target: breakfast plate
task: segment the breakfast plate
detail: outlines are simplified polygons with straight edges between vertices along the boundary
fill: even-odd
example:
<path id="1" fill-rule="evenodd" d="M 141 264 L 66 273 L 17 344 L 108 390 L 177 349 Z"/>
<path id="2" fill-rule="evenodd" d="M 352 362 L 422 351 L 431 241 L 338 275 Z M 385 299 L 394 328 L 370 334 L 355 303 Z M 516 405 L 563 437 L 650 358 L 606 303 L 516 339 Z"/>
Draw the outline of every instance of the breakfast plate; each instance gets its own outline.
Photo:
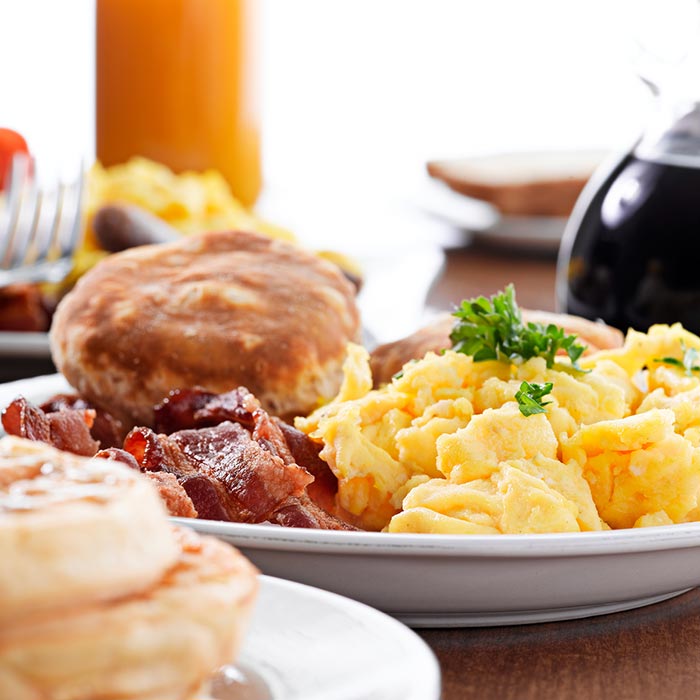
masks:
<path id="1" fill-rule="evenodd" d="M 440 676 L 437 661 L 427 645 L 413 632 L 393 619 L 369 607 L 328 592 L 262 575 L 260 592 L 249 630 L 236 666 L 223 668 L 212 683 L 211 696 L 216 700 L 438 700 L 440 693 Z"/>
<path id="2" fill-rule="evenodd" d="M 202 533 L 216 536 L 240 548 L 263 573 L 325 589 L 371 605 L 415 627 L 451 627 L 533 623 L 586 617 L 630 609 L 663 600 L 700 585 L 700 523 L 598 532 L 521 535 L 419 535 L 298 529 L 202 520 L 176 519 Z M 0 405 L 4 406 L 20 393 L 35 403 L 71 388 L 61 375 L 49 375 L 0 385 Z"/>

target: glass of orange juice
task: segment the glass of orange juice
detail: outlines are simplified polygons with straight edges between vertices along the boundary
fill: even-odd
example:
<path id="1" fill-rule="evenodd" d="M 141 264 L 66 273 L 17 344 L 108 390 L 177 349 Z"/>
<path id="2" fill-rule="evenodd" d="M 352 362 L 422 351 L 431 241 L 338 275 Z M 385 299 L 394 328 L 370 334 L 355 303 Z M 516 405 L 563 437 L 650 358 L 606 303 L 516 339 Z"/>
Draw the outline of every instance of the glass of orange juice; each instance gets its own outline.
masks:
<path id="1" fill-rule="evenodd" d="M 216 169 L 225 177 L 237 198 L 245 205 L 253 204 L 261 188 L 259 113 L 256 86 L 256 61 L 255 0 L 96 0 L 96 150 L 98 160 L 106 166 L 124 162 L 134 156 L 143 156 L 165 164 L 176 171 Z"/>

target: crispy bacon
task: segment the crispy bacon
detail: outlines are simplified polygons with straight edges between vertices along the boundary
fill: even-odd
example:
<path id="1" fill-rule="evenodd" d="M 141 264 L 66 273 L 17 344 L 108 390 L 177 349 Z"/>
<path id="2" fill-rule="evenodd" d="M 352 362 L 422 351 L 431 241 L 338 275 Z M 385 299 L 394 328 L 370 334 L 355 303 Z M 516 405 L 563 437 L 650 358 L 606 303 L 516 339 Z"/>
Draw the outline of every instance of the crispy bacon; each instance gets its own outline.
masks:
<path id="1" fill-rule="evenodd" d="M 187 517 L 196 518 L 198 514 L 192 501 L 174 475 L 166 472 L 149 471 L 144 473 L 155 485 L 170 515 L 174 517 Z M 134 457 L 125 450 L 112 447 L 98 452 L 94 457 L 120 462 L 135 470 L 140 471 L 139 465 Z"/>
<path id="2" fill-rule="evenodd" d="M 93 456 L 100 445 L 91 436 L 90 432 L 96 413 L 91 409 L 63 409 L 48 413 L 19 396 L 8 405 L 3 412 L 1 418 L 4 429 L 9 434 L 50 444 L 59 449 L 85 456 Z"/>
<path id="3" fill-rule="evenodd" d="M 277 418 L 272 418 L 263 410 L 255 397 L 244 386 L 224 394 L 214 394 L 199 388 L 173 391 L 164 401 L 155 408 L 155 431 L 168 434 L 181 430 L 214 426 L 228 420 L 239 424 L 252 432 L 254 440 L 267 450 L 281 458 L 285 464 L 301 465 L 314 476 L 314 480 L 307 486 L 307 492 L 312 501 L 328 512 L 348 520 L 349 514 L 339 511 L 335 501 L 338 485 L 337 479 L 326 462 L 319 457 L 320 446 L 303 433 Z"/>
<path id="4" fill-rule="evenodd" d="M 330 529 L 353 529 L 351 516 L 336 506 L 337 479 L 319 455 L 320 448 L 304 434 L 264 411 L 255 397 L 242 386 L 220 396 L 198 389 L 175 391 L 156 408 L 156 426 L 166 434 L 159 434 L 147 427 L 134 428 L 125 438 L 122 451 L 114 446 L 120 443 L 121 424 L 109 414 L 96 409 L 77 396 L 57 395 L 39 407 L 19 397 L 3 413 L 2 422 L 8 433 L 46 442 L 62 449 L 85 455 L 94 455 L 100 445 L 94 438 L 99 437 L 105 448 L 96 457 L 117 460 L 143 472 L 156 483 L 171 515 L 250 523 L 269 522 L 287 526 Z"/>
<path id="5" fill-rule="evenodd" d="M 106 411 L 89 403 L 77 395 L 63 394 L 57 394 L 39 406 L 46 413 L 52 413 L 57 411 L 75 409 L 80 411 L 89 410 L 94 412 L 94 420 L 90 428 L 90 432 L 93 438 L 99 442 L 102 449 L 121 446 L 126 433 L 123 423 Z"/>
<path id="6" fill-rule="evenodd" d="M 187 389 L 179 389 L 171 392 L 167 398 L 154 408 L 154 431 L 167 434 L 187 429 L 212 427 L 226 421 L 231 421 L 242 425 L 250 430 L 254 428 L 253 412 L 261 406 L 250 392 L 242 386 L 232 391 L 222 394 L 215 394 L 199 388 Z"/>
<path id="7" fill-rule="evenodd" d="M 290 466 L 284 464 L 281 459 L 267 452 L 251 439 L 250 434 L 238 424 L 226 422 L 212 428 L 180 431 L 169 436 L 157 435 L 148 429 L 138 427 L 128 435 L 123 447 L 134 456 L 145 471 L 167 471 L 175 475 L 193 500 L 195 507 L 202 516 L 202 510 L 196 497 L 203 491 L 202 479 L 197 479 L 194 495 L 190 493 L 189 482 L 192 476 L 209 478 L 215 487 L 216 499 L 227 520 L 242 522 L 261 522 L 266 520 L 291 496 L 300 496 L 312 478 L 306 471 L 296 465 Z M 214 494 L 206 488 L 207 505 Z"/>
<path id="8" fill-rule="evenodd" d="M 291 497 L 287 503 L 276 511 L 271 521 L 277 524 L 288 527 L 295 527 L 336 530 L 352 530 L 357 529 L 344 520 L 337 517 L 331 512 L 324 510 L 306 494 L 298 498 Z"/>
<path id="9" fill-rule="evenodd" d="M 112 447 L 98 451 L 95 455 L 95 457 L 119 462 L 124 464 L 130 468 L 135 470 L 140 471 L 139 465 L 133 455 L 122 449 Z"/>
<path id="10" fill-rule="evenodd" d="M 174 475 L 166 472 L 145 472 L 146 477 L 150 479 L 156 486 L 169 514 L 174 517 L 197 518 L 198 513 L 192 500 Z"/>
<path id="11" fill-rule="evenodd" d="M 287 463 L 280 456 L 265 448 L 241 425 L 227 421 L 214 427 L 179 431 L 168 436 L 155 434 L 152 430 L 145 428 L 134 429 L 125 440 L 124 448 L 134 456 L 144 471 L 164 471 L 174 474 L 192 500 L 200 517 L 250 523 L 268 522 L 305 527 L 322 527 L 328 529 L 349 529 L 346 525 L 313 503 L 305 490 L 314 479 L 308 471 L 293 462 Z M 273 422 L 260 422 L 268 429 L 278 430 Z"/>
<path id="12" fill-rule="evenodd" d="M 228 498 L 224 485 L 218 481 L 199 473 L 196 465 L 190 461 L 178 446 L 165 435 L 156 435 L 150 428 L 134 428 L 125 439 L 124 449 L 133 455 L 142 471 L 147 472 L 165 471 L 175 476 L 195 505 L 200 518 L 229 521 L 237 519 L 235 508 L 229 508 Z"/>
<path id="13" fill-rule="evenodd" d="M 319 457 L 321 445 L 313 441 L 305 434 L 288 424 L 278 419 L 273 419 L 278 426 L 290 451 L 292 458 L 296 463 L 304 466 L 313 476 L 314 480 L 307 488 L 307 492 L 313 501 L 325 510 L 347 520 L 349 515 L 344 512 L 339 513 L 335 497 L 338 490 L 338 480 L 326 462 Z"/>

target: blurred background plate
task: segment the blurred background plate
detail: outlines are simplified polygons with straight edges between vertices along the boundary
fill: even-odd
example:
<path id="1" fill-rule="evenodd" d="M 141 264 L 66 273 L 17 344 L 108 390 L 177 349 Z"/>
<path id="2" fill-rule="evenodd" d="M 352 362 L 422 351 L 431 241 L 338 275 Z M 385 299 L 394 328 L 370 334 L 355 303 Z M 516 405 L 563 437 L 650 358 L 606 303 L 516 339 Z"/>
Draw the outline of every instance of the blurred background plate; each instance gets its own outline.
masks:
<path id="1" fill-rule="evenodd" d="M 551 256 L 556 256 L 568 218 L 560 216 L 519 216 L 502 214 L 492 205 L 465 195 L 461 195 L 437 184 L 428 183 L 424 191 L 417 195 L 417 203 L 423 211 L 451 226 L 459 232 L 459 244 L 464 245 L 474 242 L 490 246 L 505 247 L 517 251 L 524 251 Z"/>
<path id="2" fill-rule="evenodd" d="M 501 153 L 463 158 L 436 160 L 427 163 L 428 174 L 433 178 L 419 198 L 423 209 L 463 230 L 468 238 L 491 244 L 556 254 L 569 215 L 584 186 L 606 155 L 604 150 L 562 150 Z"/>
<path id="3" fill-rule="evenodd" d="M 49 342 L 47 333 L 24 332 L 0 332 L 0 357 L 48 358 L 50 357 L 50 353 Z"/>
<path id="4" fill-rule="evenodd" d="M 8 382 L 24 377 L 49 374 L 55 371 L 55 367 L 51 361 L 48 337 L 48 333 L 20 332 L 0 332 L 0 382 Z"/>

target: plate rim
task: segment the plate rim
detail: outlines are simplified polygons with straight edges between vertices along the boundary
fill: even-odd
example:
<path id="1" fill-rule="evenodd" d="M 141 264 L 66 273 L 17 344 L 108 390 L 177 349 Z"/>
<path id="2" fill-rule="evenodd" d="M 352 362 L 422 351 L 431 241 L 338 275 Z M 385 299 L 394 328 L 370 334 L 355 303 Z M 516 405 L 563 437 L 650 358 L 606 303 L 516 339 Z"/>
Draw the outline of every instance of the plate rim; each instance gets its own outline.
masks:
<path id="1" fill-rule="evenodd" d="M 487 535 L 456 534 L 452 535 L 391 533 L 358 531 L 317 530 L 302 528 L 285 528 L 278 525 L 238 523 L 200 519 L 170 518 L 174 522 L 222 538 L 241 546 L 263 549 L 278 549 L 283 544 L 285 551 L 310 551 L 364 555 L 369 553 L 408 556 L 504 558 L 553 558 L 641 553 L 654 551 L 686 549 L 700 546 L 700 522 L 594 532 Z"/>
<path id="2" fill-rule="evenodd" d="M 49 332 L 15 331 L 0 331 L 0 357 L 16 357 L 21 356 L 35 358 L 40 358 L 51 359 L 49 336 Z"/>

